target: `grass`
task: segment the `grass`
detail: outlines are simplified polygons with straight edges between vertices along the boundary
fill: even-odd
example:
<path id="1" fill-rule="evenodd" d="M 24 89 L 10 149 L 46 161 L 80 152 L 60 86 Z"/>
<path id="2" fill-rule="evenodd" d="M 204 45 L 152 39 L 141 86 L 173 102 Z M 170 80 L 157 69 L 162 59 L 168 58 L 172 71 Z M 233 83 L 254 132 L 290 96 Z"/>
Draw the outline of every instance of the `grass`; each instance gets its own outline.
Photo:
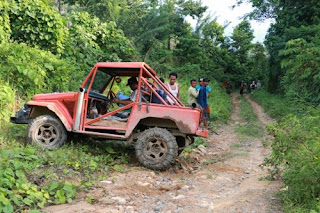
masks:
<path id="1" fill-rule="evenodd" d="M 240 97 L 241 102 L 239 103 L 240 113 L 239 112 L 240 119 L 242 124 L 241 124 L 236 127 L 236 132 L 238 133 L 241 142 L 249 139 L 262 137 L 265 133 L 265 129 L 264 129 L 262 124 L 259 120 L 257 116 L 253 111 L 251 104 L 243 97 Z"/>
<path id="2" fill-rule="evenodd" d="M 286 116 L 290 114 L 293 114 L 299 117 L 301 117 L 307 115 L 312 115 L 314 111 L 315 106 L 307 103 L 305 102 L 301 102 L 301 100 L 297 100 L 290 99 L 281 95 L 271 94 L 262 89 L 263 90 L 257 90 L 253 95 L 252 93 L 250 97 L 261 105 L 262 105 L 266 113 L 273 118 L 279 121 L 280 120 Z"/>
<path id="3" fill-rule="evenodd" d="M 265 159 L 266 166 L 269 166 L 270 177 L 283 177 L 285 188 L 279 194 L 283 204 L 283 208 L 285 212 L 320 212 L 319 180 L 320 162 L 319 136 L 320 118 L 320 105 L 314 106 L 309 103 L 303 102 L 300 100 L 293 100 L 283 96 L 270 94 L 263 90 L 259 90 L 250 96 L 264 107 L 265 111 L 272 117 L 279 121 L 269 126 L 270 133 L 275 136 L 271 142 L 262 142 L 266 146 L 271 145 L 272 151 L 269 157 Z"/>
<path id="4" fill-rule="evenodd" d="M 87 138 L 81 139 L 67 144 L 56 150 L 45 150 L 29 145 L 25 146 L 23 135 L 25 132 L 25 127 L 11 124 L 6 124 L 6 128 L 3 128 L 2 133 L 6 130 L 6 134 L 1 134 L 0 141 L 0 212 L 13 212 L 13 209 L 20 211 L 41 209 L 47 204 L 56 204 L 69 203 L 77 197 L 77 192 L 82 191 L 89 191 L 90 187 L 94 185 L 96 181 L 105 179 L 112 171 L 124 171 L 124 167 L 118 164 L 128 163 L 130 158 L 129 154 L 130 150 L 125 146 L 118 142 L 106 143 Z M 18 132 L 17 136 L 10 136 Z"/>

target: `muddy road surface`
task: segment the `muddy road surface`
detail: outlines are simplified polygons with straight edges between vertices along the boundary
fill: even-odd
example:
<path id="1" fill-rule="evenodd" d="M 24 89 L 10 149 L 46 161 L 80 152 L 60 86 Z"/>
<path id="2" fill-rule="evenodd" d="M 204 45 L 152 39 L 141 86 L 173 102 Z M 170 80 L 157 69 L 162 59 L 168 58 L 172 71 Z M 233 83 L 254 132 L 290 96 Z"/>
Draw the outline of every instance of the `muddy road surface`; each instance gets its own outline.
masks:
<path id="1" fill-rule="evenodd" d="M 202 147 L 192 152 L 188 158 L 183 157 L 178 159 L 180 167 L 176 166 L 164 172 L 157 172 L 145 169 L 137 164 L 125 165 L 126 172 L 113 173 L 106 180 L 99 182 L 87 193 L 80 193 L 78 198 L 71 204 L 58 205 L 46 207 L 44 211 L 49 213 L 102 212 L 118 213 L 126 212 L 131 213 L 135 212 L 144 213 L 154 212 L 179 213 L 236 212 L 260 213 L 265 212 L 281 212 L 279 201 L 275 194 L 281 189 L 281 182 L 275 181 L 271 182 L 262 178 L 268 175 L 266 170 L 261 169 L 262 162 L 271 150 L 263 146 L 262 142 L 270 139 L 268 135 L 258 138 L 241 139 L 237 134 L 236 127 L 243 124 L 239 117 L 239 108 L 238 104 L 241 100 L 238 96 L 232 97 L 234 108 L 229 123 L 218 128 L 208 139 L 208 147 Z M 265 114 L 259 105 L 246 97 L 264 127 L 273 120 Z M 91 205 L 87 202 L 89 195 L 93 199 Z"/>

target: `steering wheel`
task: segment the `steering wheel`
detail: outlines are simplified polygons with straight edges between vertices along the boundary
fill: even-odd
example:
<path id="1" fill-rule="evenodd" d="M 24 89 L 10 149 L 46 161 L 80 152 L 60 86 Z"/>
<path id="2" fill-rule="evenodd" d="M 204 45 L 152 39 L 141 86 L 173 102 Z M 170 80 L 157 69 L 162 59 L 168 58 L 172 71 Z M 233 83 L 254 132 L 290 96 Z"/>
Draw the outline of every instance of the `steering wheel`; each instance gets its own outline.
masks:
<path id="1" fill-rule="evenodd" d="M 116 94 L 111 90 L 110 90 L 107 95 L 107 100 L 103 101 L 103 104 L 107 109 L 113 106 L 113 99 L 117 98 L 116 97 Z"/>
<path id="2" fill-rule="evenodd" d="M 108 99 L 112 101 L 115 97 L 116 99 L 116 95 L 111 89 L 108 94 Z"/>

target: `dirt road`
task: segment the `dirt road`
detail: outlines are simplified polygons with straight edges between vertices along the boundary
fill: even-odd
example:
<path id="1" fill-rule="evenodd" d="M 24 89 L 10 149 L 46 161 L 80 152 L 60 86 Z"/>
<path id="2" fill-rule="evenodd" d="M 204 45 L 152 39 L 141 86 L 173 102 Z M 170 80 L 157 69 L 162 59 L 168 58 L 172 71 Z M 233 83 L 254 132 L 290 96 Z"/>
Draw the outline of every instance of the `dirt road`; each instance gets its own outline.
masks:
<path id="1" fill-rule="evenodd" d="M 184 169 L 171 169 L 165 172 L 156 172 L 142 168 L 135 164 L 126 166 L 127 170 L 121 173 L 114 173 L 106 180 L 101 182 L 92 190 L 86 194 L 82 194 L 71 204 L 46 207 L 45 212 L 61 212 L 65 213 L 84 212 L 139 212 L 143 213 L 154 212 L 178 213 L 191 212 L 203 213 L 212 212 L 247 212 L 251 213 L 270 212 L 280 212 L 278 201 L 275 194 L 281 187 L 281 182 L 271 182 L 259 179 L 267 175 L 267 171 L 262 171 L 260 167 L 269 150 L 262 146 L 262 141 L 266 139 L 267 135 L 262 138 L 246 140 L 240 139 L 235 131 L 236 127 L 241 124 L 239 117 L 238 99 L 233 97 L 234 109 L 229 123 L 221 127 L 215 132 L 219 134 L 212 134 L 208 140 L 209 147 L 193 153 L 188 161 L 179 159 Z M 265 126 L 272 121 L 258 104 L 248 99 L 261 122 Z M 93 203 L 89 204 L 87 200 L 90 195 L 94 198 Z"/>

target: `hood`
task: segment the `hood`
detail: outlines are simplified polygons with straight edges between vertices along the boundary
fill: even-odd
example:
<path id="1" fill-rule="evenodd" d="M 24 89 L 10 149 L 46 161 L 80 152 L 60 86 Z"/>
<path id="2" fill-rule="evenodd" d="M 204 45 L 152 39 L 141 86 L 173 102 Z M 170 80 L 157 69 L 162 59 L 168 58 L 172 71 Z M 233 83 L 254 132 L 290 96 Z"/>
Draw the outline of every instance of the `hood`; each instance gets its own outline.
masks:
<path id="1" fill-rule="evenodd" d="M 53 100 L 70 99 L 75 99 L 78 93 L 76 92 L 70 92 L 66 93 L 54 93 L 40 94 L 34 95 L 33 99 L 34 101 L 47 100 Z"/>

